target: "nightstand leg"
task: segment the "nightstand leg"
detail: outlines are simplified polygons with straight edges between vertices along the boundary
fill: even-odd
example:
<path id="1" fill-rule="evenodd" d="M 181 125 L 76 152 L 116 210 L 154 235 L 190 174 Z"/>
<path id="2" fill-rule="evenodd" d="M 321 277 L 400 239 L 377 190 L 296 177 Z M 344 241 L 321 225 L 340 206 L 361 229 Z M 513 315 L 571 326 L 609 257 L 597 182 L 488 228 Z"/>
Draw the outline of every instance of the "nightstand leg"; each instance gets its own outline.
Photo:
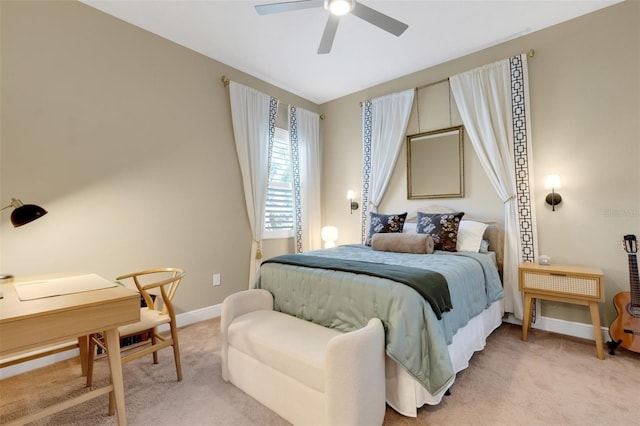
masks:
<path id="1" fill-rule="evenodd" d="M 604 354 L 602 334 L 600 328 L 600 320 L 598 302 L 590 302 L 589 304 L 592 321 L 593 326 L 598 358 L 602 360 L 604 359 Z"/>
<path id="2" fill-rule="evenodd" d="M 522 341 L 527 341 L 527 334 L 531 324 L 532 314 L 532 305 L 533 299 L 531 295 L 525 292 L 524 307 L 522 330 Z"/>

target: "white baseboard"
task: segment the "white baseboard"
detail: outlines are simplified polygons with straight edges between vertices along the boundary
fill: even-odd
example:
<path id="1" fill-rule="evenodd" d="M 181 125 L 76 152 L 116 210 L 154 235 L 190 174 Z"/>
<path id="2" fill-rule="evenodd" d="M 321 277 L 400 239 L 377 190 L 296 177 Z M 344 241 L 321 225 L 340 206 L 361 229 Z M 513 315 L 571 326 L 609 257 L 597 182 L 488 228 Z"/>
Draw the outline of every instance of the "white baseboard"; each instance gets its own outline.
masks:
<path id="1" fill-rule="evenodd" d="M 215 305 L 193 311 L 183 313 L 176 316 L 176 320 L 178 327 L 182 327 L 206 320 L 212 319 L 221 316 L 221 312 L 222 304 L 217 304 L 219 305 Z"/>
<path id="2" fill-rule="evenodd" d="M 76 348 L 20 363 L 5 367 L 0 370 L 0 380 L 4 379 L 29 371 L 46 366 L 75 357 L 79 356 L 79 350 Z M 202 321 L 218 317 L 221 315 L 221 310 L 222 304 L 216 305 L 176 315 L 176 320 L 178 327 L 182 327 Z M 24 357 L 54 348 L 54 346 L 37 351 L 26 353 L 22 355 Z M 160 331 L 164 331 L 168 330 L 168 326 L 160 327 Z M 12 357 L 2 360 L 5 361 L 16 357 Z"/>
<path id="3" fill-rule="evenodd" d="M 589 324 L 580 323 L 546 317 L 538 317 L 532 328 L 571 336 L 585 339 L 594 340 L 593 327 Z M 0 369 L 0 380 L 71 358 L 79 356 L 78 349 L 73 349 L 10 366 Z M 216 305 L 176 315 L 178 327 L 182 327 L 202 321 L 218 317 L 221 315 L 221 310 L 222 304 Z M 521 321 L 510 315 L 503 321 L 514 324 L 521 325 Z M 603 338 L 603 342 L 610 340 L 607 327 L 601 327 L 601 331 Z M 166 327 L 160 331 L 169 329 Z M 25 357 L 31 354 L 24 354 Z"/>
<path id="4" fill-rule="evenodd" d="M 589 340 L 595 340 L 593 329 L 593 325 L 582 323 L 569 321 L 547 317 L 540 316 L 536 320 L 534 324 L 532 324 L 532 328 L 556 333 Z M 601 327 L 600 330 L 604 343 L 610 340 L 608 327 Z M 510 316 L 503 321 L 514 324 L 521 325 L 522 321 L 517 319 L 511 314 L 508 315 Z"/>

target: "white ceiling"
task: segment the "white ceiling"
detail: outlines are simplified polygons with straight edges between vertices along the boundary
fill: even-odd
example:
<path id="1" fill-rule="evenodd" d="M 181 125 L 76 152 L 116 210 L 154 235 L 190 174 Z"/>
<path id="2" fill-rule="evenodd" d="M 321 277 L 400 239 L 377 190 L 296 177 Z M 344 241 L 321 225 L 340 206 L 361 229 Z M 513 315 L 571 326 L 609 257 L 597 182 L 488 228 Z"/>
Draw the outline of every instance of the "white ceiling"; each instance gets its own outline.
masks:
<path id="1" fill-rule="evenodd" d="M 309 100 L 318 104 L 451 60 L 608 6 L 620 0 L 362 0 L 362 3 L 409 25 L 408 30 L 398 38 L 352 15 L 341 17 L 331 53 L 323 56 L 316 53 L 327 18 L 327 12 L 322 7 L 270 15 L 259 16 L 254 9 L 255 4 L 275 3 L 281 0 L 80 0 L 85 3 L 107 13 Z"/>

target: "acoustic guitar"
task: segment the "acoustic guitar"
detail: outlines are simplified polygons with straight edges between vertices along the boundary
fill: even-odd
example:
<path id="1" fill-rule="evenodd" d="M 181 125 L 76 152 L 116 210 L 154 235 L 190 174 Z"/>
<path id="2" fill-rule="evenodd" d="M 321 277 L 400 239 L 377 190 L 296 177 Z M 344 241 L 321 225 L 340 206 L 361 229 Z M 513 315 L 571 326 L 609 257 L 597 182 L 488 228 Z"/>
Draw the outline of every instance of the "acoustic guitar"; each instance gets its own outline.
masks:
<path id="1" fill-rule="evenodd" d="M 610 354 L 614 354 L 615 349 L 619 346 L 635 352 L 640 352 L 640 282 L 636 257 L 637 249 L 637 241 L 635 235 L 625 235 L 623 243 L 625 250 L 628 254 L 630 281 L 630 292 L 620 292 L 614 298 L 613 302 L 618 314 L 617 318 L 613 321 L 609 328 L 609 333 L 613 341 L 607 343 L 611 350 Z"/>

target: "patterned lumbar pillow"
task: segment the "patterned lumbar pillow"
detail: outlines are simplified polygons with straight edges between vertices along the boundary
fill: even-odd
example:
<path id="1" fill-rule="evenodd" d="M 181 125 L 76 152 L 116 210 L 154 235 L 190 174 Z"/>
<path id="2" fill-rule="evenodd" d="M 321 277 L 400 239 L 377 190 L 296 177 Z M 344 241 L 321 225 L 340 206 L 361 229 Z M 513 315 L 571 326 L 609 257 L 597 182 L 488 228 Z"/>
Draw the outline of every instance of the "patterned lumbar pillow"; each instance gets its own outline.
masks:
<path id="1" fill-rule="evenodd" d="M 373 235 L 377 233 L 402 233 L 404 224 L 407 215 L 407 211 L 401 214 L 395 214 L 387 215 L 370 212 L 370 221 L 369 230 L 365 245 L 371 246 L 371 240 Z"/>
<path id="2" fill-rule="evenodd" d="M 465 212 L 441 213 L 437 214 L 433 213 L 427 213 L 417 212 L 417 233 L 430 234 L 434 241 L 434 249 L 439 250 L 456 252 L 457 237 L 460 221 Z"/>

